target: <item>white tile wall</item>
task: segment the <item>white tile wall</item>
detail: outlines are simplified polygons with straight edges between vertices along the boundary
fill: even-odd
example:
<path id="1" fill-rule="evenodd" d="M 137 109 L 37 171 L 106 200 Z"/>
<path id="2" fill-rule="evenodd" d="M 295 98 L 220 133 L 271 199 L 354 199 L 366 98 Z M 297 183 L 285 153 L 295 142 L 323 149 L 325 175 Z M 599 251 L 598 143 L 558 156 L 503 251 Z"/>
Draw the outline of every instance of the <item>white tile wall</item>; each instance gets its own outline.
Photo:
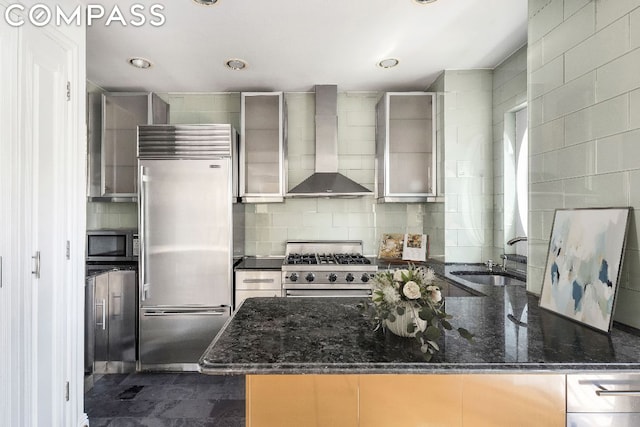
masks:
<path id="1" fill-rule="evenodd" d="M 444 138 L 444 187 L 445 201 L 444 206 L 428 205 L 425 214 L 425 228 L 430 226 L 431 234 L 438 237 L 431 242 L 432 254 L 437 253 L 448 262 L 482 262 L 493 254 L 493 146 L 492 106 L 493 92 L 493 70 L 446 70 L 428 90 L 444 93 L 444 99 L 442 123 Z M 506 66 L 499 74 L 499 79 L 503 82 L 502 87 L 515 86 L 511 81 L 523 78 Z M 511 95 L 506 91 L 502 92 L 503 100 L 511 99 Z M 444 216 L 444 223 L 435 223 Z"/>
<path id="2" fill-rule="evenodd" d="M 87 230 L 119 228 L 137 228 L 137 203 L 117 203 L 95 202 L 89 202 L 87 205 Z"/>
<path id="3" fill-rule="evenodd" d="M 597 70 L 598 86 L 597 96 L 599 100 L 605 100 L 631 91 L 640 87 L 640 73 L 637 72 L 637 64 L 640 63 L 640 49 L 635 49 L 627 54 L 598 68 Z"/>
<path id="4" fill-rule="evenodd" d="M 569 49 L 575 46 L 593 34 L 595 30 L 595 2 L 589 2 L 575 13 L 567 18 L 560 24 L 544 35 L 543 40 L 543 57 L 546 64 L 558 56 L 563 54 Z M 555 0 L 559 3 L 563 3 L 563 0 Z M 555 23 L 556 19 L 550 21 Z"/>
<path id="5" fill-rule="evenodd" d="M 531 84 L 530 103 L 530 225 L 528 289 L 533 292 L 540 292 L 554 209 L 565 207 L 624 206 L 640 207 L 640 115 L 640 0 L 550 0 L 529 2 L 529 39 L 528 72 Z M 640 256 L 637 221 L 638 215 L 634 210 L 628 233 L 627 251 L 623 267 L 615 320 L 640 328 L 640 316 L 637 308 L 640 303 Z M 564 74 L 561 82 L 554 67 L 553 61 L 563 61 Z M 560 10 L 562 5 L 564 15 L 551 12 Z"/>
<path id="6" fill-rule="evenodd" d="M 564 56 L 566 70 L 565 71 L 565 80 L 569 81 L 583 74 L 599 67 L 622 55 L 629 50 L 629 18 L 626 16 L 604 28 L 566 52 Z"/>
<path id="7" fill-rule="evenodd" d="M 527 47 L 525 46 L 517 51 L 499 65 L 493 72 L 493 149 L 494 177 L 493 190 L 493 222 L 492 251 L 484 258 L 488 259 L 499 260 L 499 255 L 504 253 L 504 240 L 514 236 L 505 236 L 504 227 L 504 178 L 503 174 L 505 137 L 505 114 L 512 112 L 523 105 L 527 99 Z M 555 75 L 562 72 L 548 68 L 543 74 L 548 75 L 550 81 L 558 80 Z M 548 126 L 543 128 L 546 134 L 563 132 L 556 126 Z M 551 67 L 558 67 L 555 60 Z M 542 85 L 547 85 L 543 79 Z"/>
<path id="8" fill-rule="evenodd" d="M 625 93 L 619 96 L 597 104 L 566 116 L 564 121 L 565 123 L 565 145 L 571 145 L 615 134 L 628 128 L 629 116 L 629 95 Z"/>

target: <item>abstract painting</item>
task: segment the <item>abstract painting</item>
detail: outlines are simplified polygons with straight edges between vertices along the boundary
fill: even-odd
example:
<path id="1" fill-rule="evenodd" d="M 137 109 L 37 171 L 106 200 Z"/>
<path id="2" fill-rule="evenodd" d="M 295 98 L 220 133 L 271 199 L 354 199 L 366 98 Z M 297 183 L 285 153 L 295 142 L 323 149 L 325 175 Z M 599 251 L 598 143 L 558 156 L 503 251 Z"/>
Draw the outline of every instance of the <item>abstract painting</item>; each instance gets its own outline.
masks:
<path id="1" fill-rule="evenodd" d="M 568 318 L 602 331 L 610 332 L 623 255 L 630 208 L 594 208 L 592 209 L 559 209 L 555 211 L 540 301 L 540 307 L 557 313 Z"/>

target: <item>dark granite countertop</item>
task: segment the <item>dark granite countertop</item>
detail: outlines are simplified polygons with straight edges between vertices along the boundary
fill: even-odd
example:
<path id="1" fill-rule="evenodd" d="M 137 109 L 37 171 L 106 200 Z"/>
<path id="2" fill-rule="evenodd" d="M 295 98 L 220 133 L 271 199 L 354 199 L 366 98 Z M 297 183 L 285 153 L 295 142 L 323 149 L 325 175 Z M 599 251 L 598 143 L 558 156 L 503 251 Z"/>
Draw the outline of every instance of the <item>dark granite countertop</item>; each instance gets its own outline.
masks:
<path id="1" fill-rule="evenodd" d="M 283 262 L 283 257 L 245 257 L 235 266 L 235 270 L 280 270 Z"/>
<path id="2" fill-rule="evenodd" d="M 580 372 L 608 370 L 640 370 L 640 335 L 615 326 L 610 334 L 599 332 L 538 308 L 538 297 L 526 293 L 524 286 L 496 286 L 465 283 L 466 287 L 486 296 L 446 297 L 447 312 L 453 315 L 452 323 L 467 328 L 476 335 L 473 342 L 469 343 L 454 332 L 448 332 L 440 342 L 441 350 L 431 362 L 425 362 L 415 340 L 397 337 L 387 331 L 373 331 L 368 319 L 356 307 L 361 300 L 356 298 L 251 298 L 246 300 L 214 340 L 200 360 L 200 370 L 207 374 L 330 373 L 470 373 L 495 372 Z M 447 264 L 445 275 L 451 278 Z"/>

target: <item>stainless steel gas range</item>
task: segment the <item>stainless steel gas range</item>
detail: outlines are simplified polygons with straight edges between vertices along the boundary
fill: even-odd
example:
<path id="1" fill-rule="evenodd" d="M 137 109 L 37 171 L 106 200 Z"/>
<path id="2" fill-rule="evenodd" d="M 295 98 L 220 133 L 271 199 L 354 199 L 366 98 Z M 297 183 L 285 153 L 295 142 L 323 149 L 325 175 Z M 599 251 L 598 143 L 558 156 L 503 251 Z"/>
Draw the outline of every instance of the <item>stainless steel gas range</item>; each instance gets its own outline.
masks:
<path id="1" fill-rule="evenodd" d="M 285 251 L 285 256 L 282 267 L 282 283 L 284 296 L 289 297 L 365 297 L 371 295 L 371 278 L 377 271 L 377 265 L 370 259 L 362 255 L 362 241 L 287 241 Z"/>

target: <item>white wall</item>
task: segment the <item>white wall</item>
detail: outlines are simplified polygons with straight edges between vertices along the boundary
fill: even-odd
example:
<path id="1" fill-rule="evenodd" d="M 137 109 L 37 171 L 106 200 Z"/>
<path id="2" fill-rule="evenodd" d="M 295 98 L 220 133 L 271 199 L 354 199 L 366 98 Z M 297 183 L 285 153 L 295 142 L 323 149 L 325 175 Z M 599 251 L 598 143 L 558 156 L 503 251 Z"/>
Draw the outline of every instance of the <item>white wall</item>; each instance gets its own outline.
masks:
<path id="1" fill-rule="evenodd" d="M 640 29 L 640 0 L 529 0 L 529 52 L 528 57 L 530 144 L 530 225 L 528 289 L 535 292 L 540 292 L 554 209 L 559 207 L 630 206 L 640 209 Z M 632 215 L 615 317 L 619 321 L 640 328 L 640 252 L 638 234 L 638 210 Z"/>

